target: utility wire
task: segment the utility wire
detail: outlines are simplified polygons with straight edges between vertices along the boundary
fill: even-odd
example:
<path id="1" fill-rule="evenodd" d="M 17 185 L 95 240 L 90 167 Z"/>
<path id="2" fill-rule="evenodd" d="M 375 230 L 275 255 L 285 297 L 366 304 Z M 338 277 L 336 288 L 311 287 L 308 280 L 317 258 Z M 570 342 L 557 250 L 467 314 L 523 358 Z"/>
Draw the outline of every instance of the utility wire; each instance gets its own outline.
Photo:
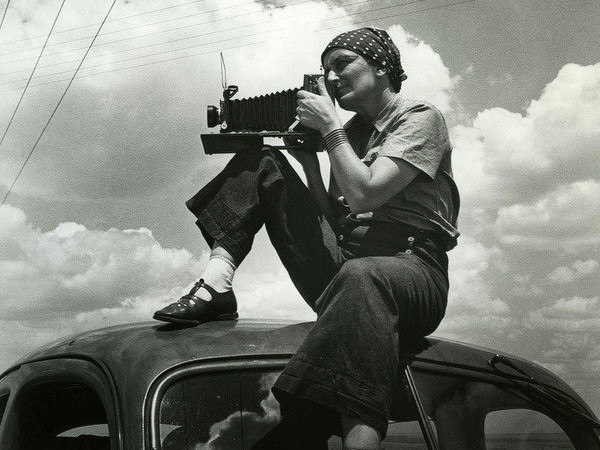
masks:
<path id="1" fill-rule="evenodd" d="M 237 30 L 250 27 L 268 22 L 281 22 L 279 18 L 274 18 L 268 21 L 249 23 L 231 28 L 218 29 L 213 31 L 174 39 L 130 48 L 117 51 L 110 53 L 113 55 L 162 45 L 204 37 L 214 34 Z M 218 22 L 225 21 L 230 21 L 232 18 L 239 19 L 250 15 L 263 14 L 263 11 L 253 11 L 234 16 L 172 28 L 164 30 L 135 36 L 135 39 L 152 35 L 194 27 L 201 25 L 211 25 Z M 202 46 L 210 45 L 211 42 L 207 43 L 159 52 L 141 56 L 132 59 L 137 59 L 149 56 L 187 49 L 195 48 Z M 96 48 L 105 45 L 131 40 L 134 38 L 130 37 L 97 44 Z M 345 6 L 363 5 L 374 2 L 379 0 L 360 0 Z M 75 61 L 69 60 L 41 66 L 41 68 L 51 67 Z M 387 7 L 389 8 L 401 6 L 412 3 L 418 3 L 428 0 L 418 0 Z M 25 80 L 20 78 L 19 80 L 0 82 L 0 85 L 17 83 Z M 310 11 L 309 13 L 299 14 L 289 20 L 296 20 L 298 17 L 314 15 Z M 3 76 L 24 72 L 23 70 L 2 73 Z M 312 2 L 314 0 L 305 0 L 293 5 L 299 5 Z M 96 55 L 88 58 L 87 60 L 104 57 L 104 55 Z M 67 73 L 71 71 L 64 71 L 44 75 L 50 76 L 62 73 Z M 12 63 L 29 60 L 30 58 L 8 62 Z M 204 12 L 206 13 L 220 10 L 218 9 Z M 47 54 L 50 55 L 59 54 L 60 52 Z M 117 62 L 127 61 L 129 59 L 125 59 Z M 108 34 L 103 32 L 102 37 Z M 83 49 L 78 48 L 73 51 Z M 363 12 L 371 12 L 367 10 Z"/>
<path id="2" fill-rule="evenodd" d="M 26 85 L 16 106 L 11 117 L 1 138 L 0 139 L 0 149 L 11 125 L 20 105 L 22 101 L 33 76 L 46 47 L 46 45 L 50 38 L 57 22 L 66 0 L 63 0 L 48 34 L 41 51 L 30 75 Z"/>
<path id="3" fill-rule="evenodd" d="M 147 11 L 141 13 L 125 16 L 114 18 L 107 21 L 107 23 L 124 20 L 131 18 L 139 17 L 140 16 L 162 11 L 181 7 L 196 3 L 202 3 L 208 0 L 196 0 L 193 1 L 161 8 Z M 53 34 L 61 34 L 69 32 L 86 28 L 90 28 L 96 25 L 94 23 L 89 25 L 85 25 L 62 30 L 56 32 Z M 25 38 L 17 40 L 0 43 L 0 46 L 4 45 L 8 45 L 21 42 L 39 38 L 44 37 L 43 35 L 39 35 L 28 38 Z M 254 0 L 253 0 L 246 4 L 254 3 Z"/>
<path id="4" fill-rule="evenodd" d="M 4 22 L 5 17 L 10 3 L 10 0 L 7 0 L 7 2 L 3 13 L 2 18 L 0 21 L 0 31 Z"/>
<path id="5" fill-rule="evenodd" d="M 93 76 L 121 71 L 130 69 L 179 60 L 202 55 L 219 51 L 229 50 L 273 41 L 273 39 L 262 40 L 218 49 L 213 49 L 181 56 L 144 63 L 108 70 L 99 71 L 85 74 L 81 77 Z M 463 0 L 451 3 L 415 10 L 400 14 L 385 15 L 353 23 L 354 25 L 367 24 L 375 21 L 394 17 L 405 16 L 412 14 L 475 2 L 477 0 Z M 164 54 L 187 49 L 205 47 L 208 45 L 215 44 L 242 38 L 255 36 L 259 34 L 266 34 L 262 32 L 234 38 L 223 39 L 199 45 L 172 50 L 116 61 L 117 63 L 135 60 L 153 56 L 158 56 Z M 63 78 L 34 84 L 34 86 L 39 86 L 67 80 Z M 342 29 L 346 26 L 340 26 L 316 31 L 313 33 L 327 32 L 331 32 L 338 29 Z M 394 6 L 395 7 L 417 3 L 427 0 L 413 0 L 413 1 Z M 289 37 L 304 35 L 304 31 L 286 35 Z M 108 64 L 98 64 L 98 65 L 86 67 L 90 69 L 106 66 Z M 45 76 L 59 75 L 67 71 L 62 71 L 46 75 Z M 0 93 L 13 91 L 19 88 L 13 88 L 0 91 Z M 378 10 L 367 10 L 360 13 L 368 13 Z M 333 17 L 325 20 L 333 20 L 339 17 Z M 284 29 L 298 28 L 298 26 L 294 27 L 287 27 Z M 11 83 L 0 83 L 2 85 Z M 18 80 L 14 82 L 23 81 L 24 80 Z"/>
<path id="6" fill-rule="evenodd" d="M 193 14 L 188 14 L 183 16 L 161 20 L 156 22 L 127 27 L 103 33 L 102 36 L 106 36 L 123 32 L 174 21 L 207 14 L 248 5 L 254 5 L 255 1 L 251 0 L 221 8 L 212 9 Z M 194 26 L 199 24 L 192 24 L 190 25 L 138 35 L 135 38 L 159 34 L 170 31 Z M 64 41 L 54 42 L 50 46 L 54 46 L 81 41 L 86 40 L 88 37 L 83 37 Z M 211 23 L 221 20 L 229 20 L 234 17 L 241 17 L 238 15 L 207 22 L 201 22 L 200 24 Z M 0 54 L 0 57 L 15 54 L 12 52 Z M 131 38 L 117 40 L 108 42 L 108 44 L 115 42 L 120 42 Z M 15 53 L 22 53 L 30 51 L 35 49 L 27 49 Z M 26 58 L 16 61 L 25 61 L 33 58 Z M 300 3 L 305 3 L 312 0 L 306 0 Z M 106 45 L 106 43 L 102 43 L 97 45 Z M 366 0 L 370 2 L 374 0 Z M 258 11 L 262 13 L 263 11 Z"/>
<path id="7" fill-rule="evenodd" d="M 86 57 L 93 45 L 107 19 L 117 0 L 113 0 L 113 1 L 90 44 L 81 61 L 70 80 L 68 84 L 40 134 L 21 167 L 17 175 L 13 181 L 0 205 L 1 208 L 4 205 L 14 186 L 24 169 L 46 130 L 59 107 L 62 101 L 65 97 L 68 90 L 76 76 Z"/>
<path id="8" fill-rule="evenodd" d="M 123 38 L 97 44 L 96 48 L 107 45 L 141 38 L 198 26 L 201 25 L 209 25 L 223 21 L 229 21 L 234 18 L 238 19 L 245 16 L 264 13 L 264 11 L 254 11 L 218 19 L 195 23 L 148 33 L 138 34 L 134 38 L 130 37 Z M 225 10 L 254 3 L 254 1 L 228 6 L 224 8 L 220 8 L 204 11 L 200 13 L 173 18 L 152 23 L 144 24 L 104 33 L 101 35 L 104 37 L 113 34 L 168 22 L 172 22 L 176 20 L 188 18 Z M 164 44 L 172 42 L 204 36 L 204 34 L 198 35 L 161 42 L 119 51 L 117 53 Z M 3 62 L 3 64 L 12 64 L 30 60 L 34 58 L 24 58 L 20 59 Z M 52 46 L 74 42 L 87 39 L 87 37 L 73 40 L 54 43 L 49 46 Z M 350 5 L 369 3 L 378 0 L 364 0 Z M 66 61 L 43 66 L 48 67 L 67 63 L 73 61 Z M 2 75 L 8 75 L 16 73 L 23 72 L 23 70 L 2 73 Z M 298 5 L 311 2 L 314 0 L 304 0 L 294 5 Z M 61 50 L 47 55 L 62 54 Z M 86 47 L 79 47 L 71 50 L 76 51 Z M 0 56 L 14 55 L 12 53 L 7 53 Z M 232 29 L 223 29 L 218 31 L 228 31 Z"/>
<path id="9" fill-rule="evenodd" d="M 230 50 L 270 42 L 275 39 L 266 39 L 262 40 L 218 49 L 213 49 L 181 56 L 144 63 L 108 70 L 89 73 L 82 75 L 82 77 L 94 76 L 142 67 L 194 57 L 225 50 Z M 406 16 L 412 14 L 475 2 L 477 0 L 464 0 L 451 3 L 416 10 L 400 14 L 384 15 L 380 17 L 376 17 L 352 23 L 355 25 L 368 24 L 372 22 L 384 19 L 401 16 Z M 224 39 L 191 47 L 188 48 L 196 48 L 246 37 L 250 37 L 266 33 L 262 32 L 228 39 Z M 117 62 L 125 62 L 152 56 L 156 56 L 173 52 L 171 50 L 143 56 L 122 60 Z M 63 78 L 34 84 L 34 86 L 39 86 L 67 80 Z M 328 32 L 345 28 L 345 26 L 339 26 L 313 32 L 315 33 Z M 305 34 L 304 30 L 293 34 L 288 34 L 287 37 L 300 36 Z M 415 3 L 419 3 L 426 0 L 414 0 L 395 7 Z M 99 65 L 88 67 L 88 69 L 96 68 L 108 65 L 106 64 L 99 64 Z M 18 88 L 13 88 L 0 91 L 0 93 L 12 91 Z M 64 73 L 64 71 L 47 75 L 45 76 L 58 75 Z M 376 11 L 374 10 L 367 10 L 360 13 L 366 13 Z M 333 20 L 338 17 L 333 17 L 326 20 Z M 284 28 L 289 29 L 290 27 Z"/>
<path id="10" fill-rule="evenodd" d="M 267 34 L 280 30 L 284 31 L 296 28 L 304 27 L 307 23 L 303 22 L 296 25 L 273 28 L 266 31 L 244 35 L 238 35 L 232 38 L 221 39 L 202 44 L 189 46 L 176 49 L 171 49 L 163 51 L 115 61 L 110 64 L 132 61 L 172 53 L 176 51 L 188 50 L 196 48 L 205 48 L 210 45 L 222 43 L 243 38 L 249 38 L 255 36 Z M 226 29 L 208 32 L 190 37 L 176 39 L 164 43 L 174 42 L 192 38 L 205 37 L 212 34 L 223 32 L 239 30 L 257 25 L 259 23 L 252 23 Z M 377 12 L 424 2 L 425 0 L 414 0 L 403 3 L 360 11 L 363 14 Z M 455 2 L 450 5 L 441 5 L 437 7 L 433 7 L 425 8 L 401 14 L 385 15 L 381 17 L 364 21 L 379 20 L 391 17 L 408 14 L 460 4 Z M 207 52 L 202 52 L 148 63 L 144 63 L 128 67 L 133 68 L 195 56 L 206 54 Z M 220 50 L 228 50 L 242 46 L 251 45 L 272 41 L 268 39 L 260 41 L 222 49 Z M 56 75 L 60 75 L 71 71 L 60 71 L 44 75 L 38 76 L 38 78 L 50 77 Z M 361 0 L 345 6 L 360 5 L 373 2 L 378 0 L 367 0 L 366 2 Z M 347 16 L 347 11 L 340 15 L 326 19 L 326 22 Z M 107 66 L 107 64 L 104 63 L 95 65 L 88 66 L 87 69 L 97 68 Z M 0 82 L 0 86 L 25 81 L 21 79 L 10 82 Z M 95 73 L 106 73 L 123 70 L 123 68 L 119 68 Z M 214 21 L 202 23 L 204 25 L 212 23 L 222 19 L 219 19 Z M 16 88 L 4 90 L 0 92 L 8 92 L 16 89 Z M 305 33 L 301 32 L 287 36 L 301 35 Z M 270 21 L 273 22 L 281 22 L 277 18 Z M 36 86 L 49 83 L 49 82 L 37 83 Z M 472 2 L 476 0 L 467 0 L 460 3 Z M 313 13 L 306 13 L 301 16 L 309 16 Z M 122 50 L 117 53 L 133 50 L 132 48 L 127 50 Z M 160 45 L 158 44 L 153 44 L 149 46 Z M 50 83 L 57 81 L 53 79 Z M 148 46 L 143 46 L 139 48 L 144 48 Z"/>

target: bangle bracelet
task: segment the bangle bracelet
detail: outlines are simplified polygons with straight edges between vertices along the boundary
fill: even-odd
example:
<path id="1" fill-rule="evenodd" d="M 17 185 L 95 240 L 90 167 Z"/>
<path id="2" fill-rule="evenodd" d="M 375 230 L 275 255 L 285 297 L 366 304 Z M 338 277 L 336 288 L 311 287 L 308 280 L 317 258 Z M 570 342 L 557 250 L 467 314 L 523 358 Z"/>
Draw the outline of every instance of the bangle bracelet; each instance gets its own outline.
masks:
<path id="1" fill-rule="evenodd" d="M 327 152 L 331 152 L 336 147 L 345 143 L 349 143 L 347 136 L 344 129 L 340 128 L 332 131 L 325 135 L 323 138 Z"/>

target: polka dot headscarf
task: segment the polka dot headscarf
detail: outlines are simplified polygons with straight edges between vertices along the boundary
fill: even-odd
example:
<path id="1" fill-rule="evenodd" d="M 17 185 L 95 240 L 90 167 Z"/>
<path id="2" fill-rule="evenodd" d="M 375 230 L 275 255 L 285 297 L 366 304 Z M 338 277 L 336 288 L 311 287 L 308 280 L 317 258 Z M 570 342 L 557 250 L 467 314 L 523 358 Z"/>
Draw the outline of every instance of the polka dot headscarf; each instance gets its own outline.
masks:
<path id="1" fill-rule="evenodd" d="M 342 48 L 350 50 L 361 55 L 376 67 L 386 69 L 391 83 L 395 90 L 399 91 L 402 83 L 407 77 L 401 65 L 400 54 L 398 49 L 386 31 L 370 27 L 366 27 L 343 33 L 334 38 L 326 47 L 321 56 L 322 63 L 326 53 L 333 48 Z"/>

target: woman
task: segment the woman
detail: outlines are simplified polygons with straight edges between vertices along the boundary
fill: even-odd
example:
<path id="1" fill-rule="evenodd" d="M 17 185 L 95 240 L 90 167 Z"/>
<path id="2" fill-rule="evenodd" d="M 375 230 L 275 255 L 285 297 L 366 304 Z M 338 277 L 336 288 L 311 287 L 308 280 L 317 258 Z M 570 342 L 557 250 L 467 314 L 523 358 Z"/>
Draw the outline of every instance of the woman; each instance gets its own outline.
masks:
<path id="1" fill-rule="evenodd" d="M 293 152 L 306 174 L 308 190 L 280 152 L 251 149 L 237 154 L 222 172 L 187 203 L 212 250 L 205 273 L 189 294 L 155 314 L 158 320 L 193 323 L 238 317 L 231 282 L 235 269 L 250 250 L 253 236 L 264 223 L 271 240 L 296 287 L 318 316 L 313 328 L 272 389 L 285 411 L 280 425 L 256 444 L 254 448 L 326 448 L 327 436 L 340 425 L 345 449 L 376 449 L 386 433 L 392 394 L 398 378 L 400 345 L 433 332 L 445 313 L 448 285 L 446 252 L 457 243 L 456 221 L 459 207 L 458 193 L 451 176 L 451 149 L 444 119 L 433 106 L 405 99 L 398 94 L 405 77 L 398 50 L 384 30 L 364 28 L 341 34 L 331 41 L 321 56 L 325 77 L 319 80 L 319 94 L 299 91 L 297 113 L 301 123 L 320 132 L 331 163 L 332 180 L 328 192 L 324 186 L 315 152 Z M 344 128 L 326 89 L 326 82 L 333 90 L 340 107 L 357 113 Z"/>

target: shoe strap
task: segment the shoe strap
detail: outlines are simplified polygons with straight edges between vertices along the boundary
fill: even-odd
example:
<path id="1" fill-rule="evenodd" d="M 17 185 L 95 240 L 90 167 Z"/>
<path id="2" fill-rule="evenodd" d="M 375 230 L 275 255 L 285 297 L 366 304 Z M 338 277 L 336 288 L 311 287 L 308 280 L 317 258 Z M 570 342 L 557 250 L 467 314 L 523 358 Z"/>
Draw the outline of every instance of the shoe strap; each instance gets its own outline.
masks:
<path id="1" fill-rule="evenodd" d="M 207 284 L 202 280 L 202 279 L 198 282 L 202 284 L 199 286 L 207 290 L 211 295 L 212 299 L 216 299 L 219 294 L 210 286 Z"/>
<path id="2" fill-rule="evenodd" d="M 175 303 L 186 306 L 192 306 L 191 303 L 192 302 L 197 305 L 198 304 L 203 301 L 202 299 L 192 294 L 188 294 L 188 295 L 182 297 Z"/>
<path id="3" fill-rule="evenodd" d="M 194 296 L 199 289 L 203 286 L 204 282 L 204 280 L 203 279 L 199 279 L 193 286 L 188 295 L 189 296 Z"/>

